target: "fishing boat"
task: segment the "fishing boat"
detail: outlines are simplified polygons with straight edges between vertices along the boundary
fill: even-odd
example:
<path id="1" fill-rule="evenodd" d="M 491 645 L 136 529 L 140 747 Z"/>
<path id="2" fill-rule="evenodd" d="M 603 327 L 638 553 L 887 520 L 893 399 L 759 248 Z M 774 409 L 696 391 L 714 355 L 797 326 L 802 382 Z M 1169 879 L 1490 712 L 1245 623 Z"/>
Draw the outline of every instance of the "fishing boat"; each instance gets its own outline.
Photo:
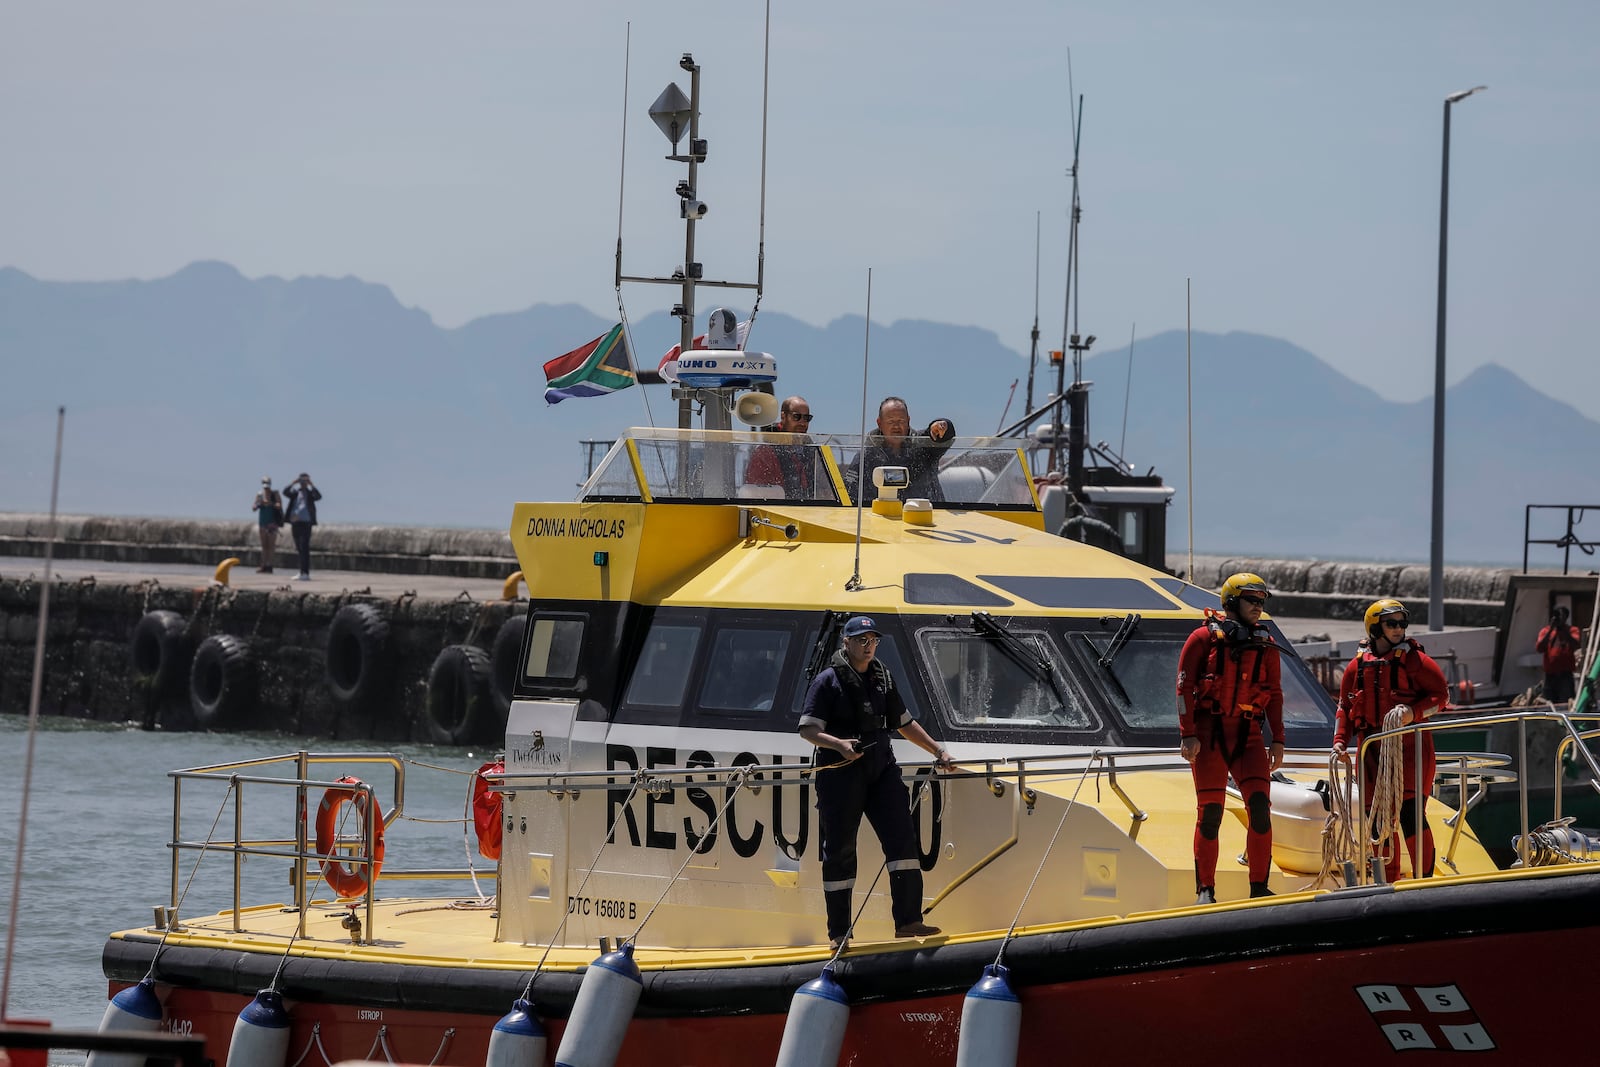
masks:
<path id="1" fill-rule="evenodd" d="M 1522 1063 L 1549 1050 L 1552 1013 L 1600 994 L 1600 978 L 1577 967 L 1552 995 L 1538 963 L 1595 953 L 1600 870 L 1581 862 L 1593 843 L 1563 826 L 1528 831 L 1519 870 L 1499 871 L 1458 812 L 1501 766 L 1489 756 L 1443 761 L 1427 811 L 1441 842 L 1435 876 L 1382 884 L 1362 842 L 1341 850 L 1329 816 L 1358 809 L 1329 752 L 1333 704 L 1303 662 L 1283 654 L 1287 764 L 1273 779 L 1273 896 L 1250 900 L 1244 864 L 1245 803 L 1229 792 L 1215 905 L 1195 906 L 1193 781 L 1179 754 L 1174 677 L 1182 641 L 1220 605 L 1215 592 L 1047 528 L 1027 450 L 1012 442 L 957 437 L 947 448 L 933 495 L 906 497 L 906 467 L 864 468 L 864 434 L 785 435 L 682 426 L 634 429 L 619 437 L 572 502 L 515 504 L 508 525 L 530 598 L 500 763 L 479 772 L 472 807 L 479 851 L 495 861 L 493 894 L 471 894 L 472 869 L 409 868 L 384 833 L 407 813 L 405 780 L 423 768 L 390 753 L 308 753 L 171 771 L 170 886 L 148 926 L 113 932 L 104 949 L 109 1028 L 203 1035 L 210 1059 L 240 1067 L 316 1067 L 354 1058 L 496 1067 L 879 1063 L 1149 1062 L 1230 1063 L 1270 1055 L 1310 1064 L 1426 1048 Z M 929 936 L 898 937 L 873 835 L 863 833 L 851 939 L 834 948 L 826 936 L 813 782 L 826 772 L 795 728 L 807 686 L 855 614 L 877 620 L 879 651 L 913 714 L 957 762 L 947 771 L 895 740 L 910 795 Z M 777 364 L 682 344 L 704 379 L 677 387 L 685 406 L 770 420 L 770 407 L 740 374 Z M 815 475 L 798 490 L 749 477 L 759 449 L 792 448 Z M 186 894 L 199 877 L 219 879 L 231 902 L 215 914 L 190 913 Z M 249 897 L 245 866 L 276 873 L 266 895 Z M 698 78 L 688 104 L 691 169 L 697 164 Z M 682 271 L 688 334 L 696 269 Z"/>

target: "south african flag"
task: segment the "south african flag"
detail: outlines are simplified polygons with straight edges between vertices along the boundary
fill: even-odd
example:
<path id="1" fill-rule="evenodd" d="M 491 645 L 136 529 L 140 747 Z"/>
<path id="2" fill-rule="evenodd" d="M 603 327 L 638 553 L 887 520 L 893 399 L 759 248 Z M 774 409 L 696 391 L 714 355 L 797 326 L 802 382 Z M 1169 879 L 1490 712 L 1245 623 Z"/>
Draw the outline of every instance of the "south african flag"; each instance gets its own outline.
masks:
<path id="1" fill-rule="evenodd" d="M 555 404 L 567 398 L 597 396 L 614 392 L 634 385 L 636 380 L 622 325 L 618 324 L 604 335 L 570 352 L 544 363 L 548 386 L 544 395 L 548 404 Z"/>

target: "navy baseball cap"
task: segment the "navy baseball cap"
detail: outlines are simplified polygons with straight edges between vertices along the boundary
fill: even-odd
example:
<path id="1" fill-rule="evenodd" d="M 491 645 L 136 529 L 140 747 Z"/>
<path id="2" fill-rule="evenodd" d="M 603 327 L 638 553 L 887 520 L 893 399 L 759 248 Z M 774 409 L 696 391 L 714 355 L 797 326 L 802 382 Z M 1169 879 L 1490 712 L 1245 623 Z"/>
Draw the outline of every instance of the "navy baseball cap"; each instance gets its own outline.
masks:
<path id="1" fill-rule="evenodd" d="M 862 615 L 854 617 L 847 621 L 843 629 L 843 636 L 847 638 L 855 637 L 865 633 L 881 634 L 875 622 L 871 617 Z"/>

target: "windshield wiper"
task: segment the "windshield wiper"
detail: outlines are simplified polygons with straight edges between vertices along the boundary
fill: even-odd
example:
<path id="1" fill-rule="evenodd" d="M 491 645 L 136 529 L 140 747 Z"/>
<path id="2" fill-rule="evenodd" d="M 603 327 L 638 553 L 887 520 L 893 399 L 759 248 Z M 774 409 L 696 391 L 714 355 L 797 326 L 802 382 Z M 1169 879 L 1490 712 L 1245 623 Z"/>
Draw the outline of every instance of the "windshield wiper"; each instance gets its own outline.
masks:
<path id="1" fill-rule="evenodd" d="M 1053 679 L 1052 665 L 1045 657 L 1021 639 L 995 621 L 990 613 L 981 611 L 972 611 L 971 616 L 975 630 L 987 637 L 994 639 L 1004 652 L 1033 675 L 1036 680 Z"/>
<path id="2" fill-rule="evenodd" d="M 1068 698 L 1062 688 L 1050 661 L 1041 650 L 1033 647 L 994 620 L 990 613 L 982 611 L 972 611 L 971 616 L 974 629 L 984 636 L 993 639 L 1006 654 L 1031 674 L 1035 680 L 1048 682 L 1059 704 L 1058 711 L 1065 715 Z"/>
<path id="3" fill-rule="evenodd" d="M 1142 619 L 1141 614 L 1129 612 L 1124 618 L 1109 644 L 1106 651 L 1099 659 L 1098 664 L 1103 667 L 1109 667 L 1122 648 L 1130 640 Z M 1111 617 L 1107 616 L 1102 623 Z"/>

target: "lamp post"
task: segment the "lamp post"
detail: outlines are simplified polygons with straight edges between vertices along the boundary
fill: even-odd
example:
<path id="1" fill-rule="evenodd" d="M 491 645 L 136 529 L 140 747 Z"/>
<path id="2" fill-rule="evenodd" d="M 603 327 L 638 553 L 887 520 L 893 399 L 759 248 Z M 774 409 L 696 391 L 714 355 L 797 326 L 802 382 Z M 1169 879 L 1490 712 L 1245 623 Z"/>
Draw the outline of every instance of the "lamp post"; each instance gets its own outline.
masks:
<path id="1" fill-rule="evenodd" d="M 1440 209 L 1433 434 L 1432 501 L 1430 552 L 1430 590 L 1428 623 L 1430 632 L 1443 630 L 1444 430 L 1445 418 L 1446 297 L 1450 131 L 1451 109 L 1454 104 L 1487 87 L 1478 86 L 1471 89 L 1454 92 L 1444 97 L 1442 167 Z"/>

